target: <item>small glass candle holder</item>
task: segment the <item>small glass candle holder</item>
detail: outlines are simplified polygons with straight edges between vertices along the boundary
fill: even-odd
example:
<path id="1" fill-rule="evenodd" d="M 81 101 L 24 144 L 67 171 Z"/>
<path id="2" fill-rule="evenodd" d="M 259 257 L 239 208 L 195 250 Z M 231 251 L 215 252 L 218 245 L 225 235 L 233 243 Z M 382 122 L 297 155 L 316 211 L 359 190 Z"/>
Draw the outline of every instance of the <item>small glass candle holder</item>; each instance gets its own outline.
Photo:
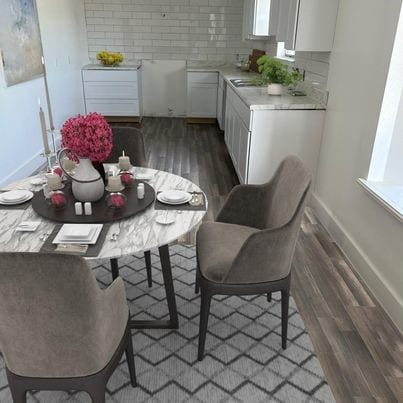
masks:
<path id="1" fill-rule="evenodd" d="M 123 208 L 126 204 L 127 200 L 127 197 L 123 194 L 119 192 L 115 192 L 117 193 L 110 193 L 110 194 L 106 196 L 105 200 L 108 208 L 117 209 Z"/>
<path id="2" fill-rule="evenodd" d="M 119 177 L 120 175 L 121 182 L 125 187 L 129 187 L 132 185 L 134 178 L 133 174 L 129 171 L 124 170 L 119 172 Z"/>
<path id="3" fill-rule="evenodd" d="M 51 205 L 55 207 L 57 209 L 62 209 L 66 206 L 67 202 L 66 196 L 63 191 L 52 191 L 54 192 L 50 192 L 48 200 L 49 200 Z"/>

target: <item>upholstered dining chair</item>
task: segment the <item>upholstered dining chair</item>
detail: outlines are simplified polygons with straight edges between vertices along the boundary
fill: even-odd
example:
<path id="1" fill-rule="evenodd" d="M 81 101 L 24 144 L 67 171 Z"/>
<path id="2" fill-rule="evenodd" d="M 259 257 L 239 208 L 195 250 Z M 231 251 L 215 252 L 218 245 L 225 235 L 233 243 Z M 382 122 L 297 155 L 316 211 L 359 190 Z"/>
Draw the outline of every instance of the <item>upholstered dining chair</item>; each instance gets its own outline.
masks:
<path id="1" fill-rule="evenodd" d="M 136 166 L 147 167 L 147 162 L 143 135 L 141 131 L 135 128 L 129 127 L 112 126 L 113 136 L 113 146 L 111 154 L 106 162 L 112 163 L 116 163 L 124 150 L 125 154 L 130 157 L 131 163 Z M 150 251 L 145 251 L 144 254 L 146 266 L 148 287 L 152 287 L 152 278 L 151 255 Z M 119 269 L 117 259 L 111 259 L 112 276 L 114 280 L 117 277 Z"/>
<path id="2" fill-rule="evenodd" d="M 311 177 L 300 160 L 294 156 L 289 156 L 282 161 L 270 182 L 262 185 L 239 185 L 233 188 L 226 202 L 219 213 L 215 222 L 207 222 L 202 224 L 197 233 L 197 258 L 198 264 L 196 282 L 196 292 L 201 288 L 201 304 L 198 355 L 199 360 L 203 360 L 211 298 L 215 295 L 244 295 L 267 294 L 269 300 L 273 291 L 281 291 L 282 349 L 286 348 L 287 338 L 289 295 L 292 262 L 296 243 L 305 206 L 307 202 L 311 184 Z"/>
<path id="3" fill-rule="evenodd" d="M 117 366 L 125 350 L 132 386 L 136 386 L 136 380 L 131 332 L 127 325 L 129 317 L 124 285 L 122 279 L 117 279 L 105 290 L 100 289 L 92 271 L 81 257 L 70 255 L 34 253 L 0 253 L 0 340 L 1 350 L 5 361 L 7 377 L 14 403 L 26 403 L 26 392 L 30 390 L 79 390 L 87 392 L 95 403 L 105 402 L 105 393 L 106 383 Z"/>

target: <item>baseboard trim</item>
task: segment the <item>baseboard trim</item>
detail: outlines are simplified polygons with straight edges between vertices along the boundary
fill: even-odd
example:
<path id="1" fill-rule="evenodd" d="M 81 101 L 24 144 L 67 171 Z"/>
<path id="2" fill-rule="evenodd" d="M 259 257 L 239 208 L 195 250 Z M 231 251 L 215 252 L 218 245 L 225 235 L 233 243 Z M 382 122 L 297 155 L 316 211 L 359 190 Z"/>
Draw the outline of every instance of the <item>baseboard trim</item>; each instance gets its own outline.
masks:
<path id="1" fill-rule="evenodd" d="M 380 271 L 372 262 L 365 252 L 359 246 L 351 235 L 334 215 L 317 194 L 314 194 L 310 204 L 315 214 L 321 223 L 328 231 L 350 262 L 354 270 L 376 299 L 400 331 L 403 333 L 403 302 L 395 292 L 394 290 L 390 288 Z"/>

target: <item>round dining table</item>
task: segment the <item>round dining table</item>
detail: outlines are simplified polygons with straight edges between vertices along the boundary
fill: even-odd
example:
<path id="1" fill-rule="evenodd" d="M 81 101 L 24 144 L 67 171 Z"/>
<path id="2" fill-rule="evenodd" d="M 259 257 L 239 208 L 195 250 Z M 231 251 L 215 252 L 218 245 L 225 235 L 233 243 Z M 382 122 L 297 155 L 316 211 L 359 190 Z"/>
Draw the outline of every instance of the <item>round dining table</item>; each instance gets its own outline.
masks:
<path id="1" fill-rule="evenodd" d="M 158 247 L 169 313 L 169 320 L 132 320 L 129 325 L 133 328 L 178 328 L 178 318 L 168 245 L 193 229 L 201 222 L 208 208 L 208 201 L 201 189 L 194 183 L 182 177 L 163 171 L 147 168 L 133 167 L 134 179 L 147 178 L 147 183 L 153 187 L 156 193 L 172 189 L 203 193 L 204 199 L 203 206 L 198 210 L 183 209 L 179 206 L 165 210 L 155 210 L 155 202 L 143 211 L 131 217 L 108 223 L 110 226 L 98 256 L 92 257 L 82 256 L 86 259 L 111 259 L 112 277 L 115 278 L 118 274 L 118 259 L 124 256 L 138 254 Z M 30 205 L 25 205 L 9 207 L 0 205 L 0 252 L 39 252 L 47 239 L 59 223 L 47 219 L 37 214 Z M 36 175 L 11 184 L 1 190 L 27 189 L 36 192 L 42 192 L 42 184 L 38 184 L 38 179 L 42 176 Z M 15 230 L 22 221 L 39 221 L 39 226 L 35 232 L 21 232 Z M 173 222 L 169 224 L 161 224 L 156 221 L 156 217 L 162 215 L 168 215 Z"/>

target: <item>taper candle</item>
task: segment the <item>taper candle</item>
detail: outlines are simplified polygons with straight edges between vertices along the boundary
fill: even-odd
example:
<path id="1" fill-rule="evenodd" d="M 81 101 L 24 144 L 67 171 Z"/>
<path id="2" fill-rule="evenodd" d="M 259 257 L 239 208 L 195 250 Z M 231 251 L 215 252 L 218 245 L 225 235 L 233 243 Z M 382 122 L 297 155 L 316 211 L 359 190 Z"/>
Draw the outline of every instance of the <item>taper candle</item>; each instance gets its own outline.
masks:
<path id="1" fill-rule="evenodd" d="M 51 154 L 50 153 L 50 150 L 49 145 L 47 132 L 46 125 L 45 116 L 41 106 L 40 105 L 40 100 L 38 100 L 39 108 L 39 115 L 42 133 L 42 137 L 44 149 L 44 153 L 47 155 Z"/>

